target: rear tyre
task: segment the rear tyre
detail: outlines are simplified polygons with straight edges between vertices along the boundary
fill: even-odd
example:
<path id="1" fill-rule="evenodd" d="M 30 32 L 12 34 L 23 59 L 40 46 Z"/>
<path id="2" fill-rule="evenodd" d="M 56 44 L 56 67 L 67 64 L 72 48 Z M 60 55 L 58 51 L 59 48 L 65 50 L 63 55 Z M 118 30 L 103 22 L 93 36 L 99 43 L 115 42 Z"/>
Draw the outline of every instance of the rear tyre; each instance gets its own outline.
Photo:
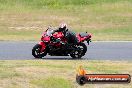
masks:
<path id="1" fill-rule="evenodd" d="M 74 49 L 70 55 L 72 58 L 80 58 L 85 55 L 85 54 L 87 50 L 87 46 L 83 43 L 79 43 L 76 48 L 75 51 Z"/>
<path id="2" fill-rule="evenodd" d="M 41 52 L 41 50 L 42 46 L 38 44 L 37 44 L 33 47 L 32 51 L 32 55 L 36 58 L 41 58 L 47 55 L 47 54 L 46 50 L 45 50 Z"/>
<path id="3" fill-rule="evenodd" d="M 74 49 L 70 55 L 72 58 L 77 59 L 81 58 L 83 56 L 79 53 L 81 52 L 77 49 L 75 51 Z"/>
<path id="4" fill-rule="evenodd" d="M 87 46 L 83 43 L 79 43 L 78 47 L 82 48 L 81 49 L 82 52 L 83 50 L 82 54 L 84 56 L 87 51 Z"/>

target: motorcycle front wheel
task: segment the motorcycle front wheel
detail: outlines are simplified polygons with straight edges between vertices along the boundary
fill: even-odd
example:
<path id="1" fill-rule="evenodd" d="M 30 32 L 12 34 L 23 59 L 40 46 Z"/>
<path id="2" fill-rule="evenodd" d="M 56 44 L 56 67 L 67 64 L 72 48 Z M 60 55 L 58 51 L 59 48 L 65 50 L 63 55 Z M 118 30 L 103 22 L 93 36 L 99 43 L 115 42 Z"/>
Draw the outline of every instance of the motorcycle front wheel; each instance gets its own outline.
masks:
<path id="1" fill-rule="evenodd" d="M 41 50 L 42 46 L 38 44 L 37 44 L 33 47 L 32 51 L 32 55 L 36 58 L 41 58 L 47 55 L 47 54 L 46 50 L 45 50 L 41 52 Z"/>

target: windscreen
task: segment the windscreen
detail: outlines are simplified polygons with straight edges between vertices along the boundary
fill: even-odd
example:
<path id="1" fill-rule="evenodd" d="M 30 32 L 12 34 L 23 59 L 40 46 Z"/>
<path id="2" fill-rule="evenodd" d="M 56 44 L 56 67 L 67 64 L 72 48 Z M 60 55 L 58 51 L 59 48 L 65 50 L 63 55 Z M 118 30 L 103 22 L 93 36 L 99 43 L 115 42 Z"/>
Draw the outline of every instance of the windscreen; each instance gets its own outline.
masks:
<path id="1" fill-rule="evenodd" d="M 53 32 L 54 32 L 53 29 L 48 29 L 47 32 L 47 34 L 45 35 L 52 36 Z"/>

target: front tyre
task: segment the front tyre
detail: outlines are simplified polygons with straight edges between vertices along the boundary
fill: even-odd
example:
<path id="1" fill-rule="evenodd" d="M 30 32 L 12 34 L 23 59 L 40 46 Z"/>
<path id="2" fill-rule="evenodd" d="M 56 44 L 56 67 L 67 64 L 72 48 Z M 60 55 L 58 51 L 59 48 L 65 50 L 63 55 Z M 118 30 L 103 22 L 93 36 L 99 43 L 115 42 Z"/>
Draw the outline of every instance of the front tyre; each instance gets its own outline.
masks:
<path id="1" fill-rule="evenodd" d="M 37 44 L 33 47 L 32 51 L 32 55 L 36 58 L 41 58 L 47 55 L 47 54 L 46 50 L 45 50 L 41 52 L 41 50 L 42 46 L 38 44 Z"/>

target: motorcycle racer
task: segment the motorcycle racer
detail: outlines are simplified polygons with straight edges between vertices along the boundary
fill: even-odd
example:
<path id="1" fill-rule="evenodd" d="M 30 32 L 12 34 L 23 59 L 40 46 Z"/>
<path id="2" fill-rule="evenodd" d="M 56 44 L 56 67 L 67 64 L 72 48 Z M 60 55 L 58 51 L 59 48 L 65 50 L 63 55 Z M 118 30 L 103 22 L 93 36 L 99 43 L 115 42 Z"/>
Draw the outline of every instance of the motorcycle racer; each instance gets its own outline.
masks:
<path id="1" fill-rule="evenodd" d="M 80 58 L 85 55 L 85 54 L 87 51 L 87 47 L 84 42 L 85 40 L 88 44 L 89 46 L 89 42 L 91 39 L 91 34 L 87 33 L 88 32 L 84 33 L 80 33 L 76 34 L 71 31 L 68 30 L 67 25 L 63 23 L 63 24 L 60 25 L 58 29 L 54 30 L 55 29 L 50 26 L 49 26 L 47 30 L 43 32 L 41 37 L 41 41 L 33 47 L 32 51 L 32 55 L 36 58 L 42 58 L 48 54 L 48 55 L 53 56 L 71 56 L 73 58 Z M 55 33 L 56 32 L 58 33 Z"/>
<path id="2" fill-rule="evenodd" d="M 65 35 L 64 36 L 67 40 L 69 44 L 77 44 L 78 40 L 75 33 L 71 31 L 67 28 L 67 24 L 65 23 L 61 23 L 58 29 L 54 30 L 54 34 L 56 32 L 61 32 Z"/>

